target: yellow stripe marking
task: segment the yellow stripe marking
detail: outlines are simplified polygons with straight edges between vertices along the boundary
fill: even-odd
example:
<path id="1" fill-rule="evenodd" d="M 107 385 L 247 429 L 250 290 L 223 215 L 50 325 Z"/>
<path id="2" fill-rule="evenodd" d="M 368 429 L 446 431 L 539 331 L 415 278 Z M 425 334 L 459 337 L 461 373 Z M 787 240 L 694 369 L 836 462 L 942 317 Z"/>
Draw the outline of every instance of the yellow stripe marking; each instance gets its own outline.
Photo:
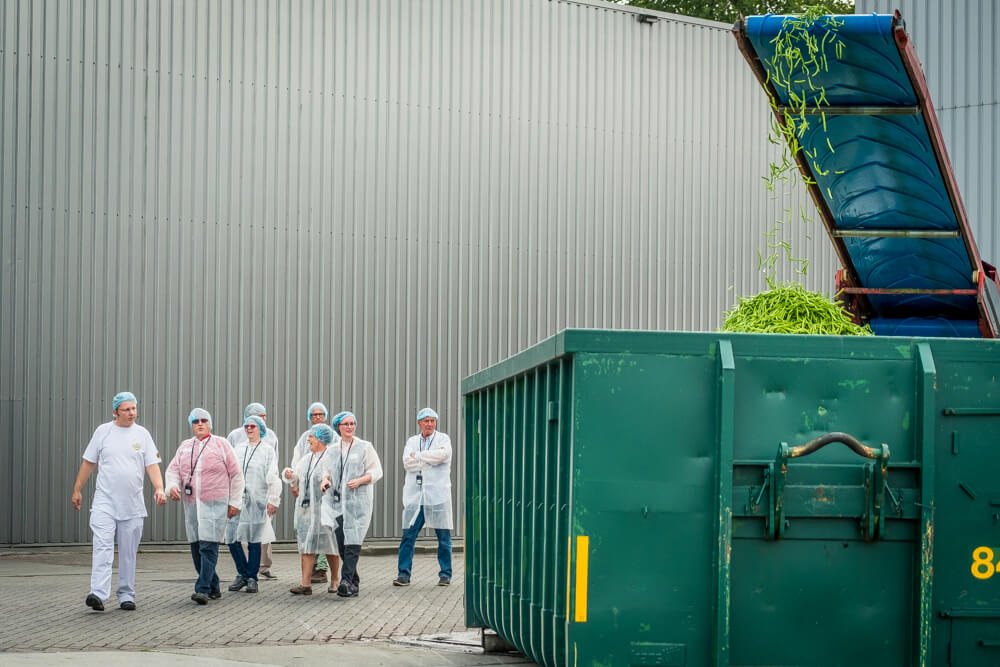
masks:
<path id="1" fill-rule="evenodd" d="M 566 618 L 569 619 L 571 599 L 571 583 L 572 561 L 572 536 L 568 537 L 567 562 L 566 600 Z"/>
<path id="2" fill-rule="evenodd" d="M 579 623 L 587 622 L 587 592 L 589 555 L 588 551 L 589 543 L 589 538 L 586 536 L 577 536 L 576 570 L 576 592 L 575 621 Z"/>

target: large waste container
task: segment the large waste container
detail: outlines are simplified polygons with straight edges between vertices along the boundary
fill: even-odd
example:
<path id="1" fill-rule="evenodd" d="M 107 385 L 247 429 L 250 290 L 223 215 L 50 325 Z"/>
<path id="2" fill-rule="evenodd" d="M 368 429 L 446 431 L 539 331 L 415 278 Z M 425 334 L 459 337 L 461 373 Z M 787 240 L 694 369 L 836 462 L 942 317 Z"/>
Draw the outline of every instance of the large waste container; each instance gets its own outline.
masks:
<path id="1" fill-rule="evenodd" d="M 466 517 L 466 623 L 491 628 L 543 665 L 1000 665 L 1000 340 L 629 332 L 567 330 L 464 381 L 467 460 Z"/>

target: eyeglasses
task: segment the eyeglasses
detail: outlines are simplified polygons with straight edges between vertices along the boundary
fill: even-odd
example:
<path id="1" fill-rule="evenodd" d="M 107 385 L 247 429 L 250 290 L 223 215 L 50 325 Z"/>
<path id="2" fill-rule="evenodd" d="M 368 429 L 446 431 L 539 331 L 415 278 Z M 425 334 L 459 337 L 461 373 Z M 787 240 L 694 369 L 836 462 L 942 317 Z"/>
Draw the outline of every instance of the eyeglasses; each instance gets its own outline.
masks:
<path id="1" fill-rule="evenodd" d="M 258 428 L 255 424 L 249 424 L 244 427 L 246 431 L 247 430 L 254 430 Z"/>
<path id="2" fill-rule="evenodd" d="M 310 416 L 314 418 L 317 417 L 325 418 L 325 413 L 319 412 L 315 412 L 317 413 L 312 413 Z"/>
<path id="3" fill-rule="evenodd" d="M 196 424 L 207 423 L 210 421 L 207 419 L 196 419 L 192 421 L 192 424 Z"/>
<path id="4" fill-rule="evenodd" d="M 341 427 L 355 427 L 357 423 L 351 422 L 342 422 L 338 425 Z"/>

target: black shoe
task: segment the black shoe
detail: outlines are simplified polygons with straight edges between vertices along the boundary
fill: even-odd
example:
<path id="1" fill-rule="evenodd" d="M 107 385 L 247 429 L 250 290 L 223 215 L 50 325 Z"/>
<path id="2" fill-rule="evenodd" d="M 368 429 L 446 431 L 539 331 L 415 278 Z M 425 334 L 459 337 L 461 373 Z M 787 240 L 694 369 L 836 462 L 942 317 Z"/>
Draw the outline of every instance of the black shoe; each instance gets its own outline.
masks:
<path id="1" fill-rule="evenodd" d="M 337 594 L 339 597 L 350 598 L 357 597 L 359 592 L 357 587 L 351 584 L 342 581 L 337 590 Z"/>
<path id="2" fill-rule="evenodd" d="M 451 581 L 450 577 L 445 576 L 441 576 L 439 579 L 437 586 L 449 586 Z"/>
<path id="3" fill-rule="evenodd" d="M 86 598 L 85 603 L 86 605 L 96 611 L 104 611 L 104 604 L 97 596 L 90 592 Z"/>
<path id="4" fill-rule="evenodd" d="M 395 586 L 410 586 L 410 578 L 404 575 L 400 575 L 391 583 Z"/>
<path id="5" fill-rule="evenodd" d="M 195 601 L 198 605 L 205 605 L 208 603 L 209 597 L 206 593 L 196 592 L 191 595 L 191 600 Z"/>
<path id="6" fill-rule="evenodd" d="M 216 600 L 221 598 L 222 594 L 221 590 L 214 590 L 216 591 L 211 591 L 208 595 L 209 599 Z"/>
<path id="7" fill-rule="evenodd" d="M 127 600 L 120 603 L 120 609 L 128 611 L 132 611 L 136 610 L 136 606 L 134 601 Z"/>
<path id="8" fill-rule="evenodd" d="M 261 571 L 263 572 L 259 572 L 259 577 L 260 576 L 266 579 L 272 580 L 277 579 L 277 576 L 272 574 L 270 571 Z"/>
<path id="9" fill-rule="evenodd" d="M 253 579 L 249 579 L 246 583 L 246 593 L 258 593 L 258 584 L 257 580 Z"/>
<path id="10" fill-rule="evenodd" d="M 248 580 L 239 574 L 234 580 L 232 584 L 228 588 L 227 590 L 235 592 L 240 590 L 248 584 Z"/>

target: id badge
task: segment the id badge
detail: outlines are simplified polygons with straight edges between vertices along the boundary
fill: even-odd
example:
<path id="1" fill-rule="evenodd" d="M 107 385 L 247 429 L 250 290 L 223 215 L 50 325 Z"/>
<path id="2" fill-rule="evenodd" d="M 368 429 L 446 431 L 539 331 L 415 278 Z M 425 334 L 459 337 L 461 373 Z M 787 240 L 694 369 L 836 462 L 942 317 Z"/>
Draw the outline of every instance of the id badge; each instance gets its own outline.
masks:
<path id="1" fill-rule="evenodd" d="M 332 495 L 332 499 L 334 503 L 339 503 L 341 500 L 341 494 L 339 490 L 340 489 L 334 489 Z"/>
<path id="2" fill-rule="evenodd" d="M 418 472 L 416 476 L 416 483 L 419 487 L 423 482 L 423 478 L 422 473 Z"/>
<path id="3" fill-rule="evenodd" d="M 184 489 L 184 491 L 185 495 L 190 496 L 193 494 L 193 490 L 190 484 L 185 484 Z"/>
<path id="4" fill-rule="evenodd" d="M 301 507 L 304 508 L 308 508 L 310 505 L 310 498 L 307 497 L 302 500 Z"/>

